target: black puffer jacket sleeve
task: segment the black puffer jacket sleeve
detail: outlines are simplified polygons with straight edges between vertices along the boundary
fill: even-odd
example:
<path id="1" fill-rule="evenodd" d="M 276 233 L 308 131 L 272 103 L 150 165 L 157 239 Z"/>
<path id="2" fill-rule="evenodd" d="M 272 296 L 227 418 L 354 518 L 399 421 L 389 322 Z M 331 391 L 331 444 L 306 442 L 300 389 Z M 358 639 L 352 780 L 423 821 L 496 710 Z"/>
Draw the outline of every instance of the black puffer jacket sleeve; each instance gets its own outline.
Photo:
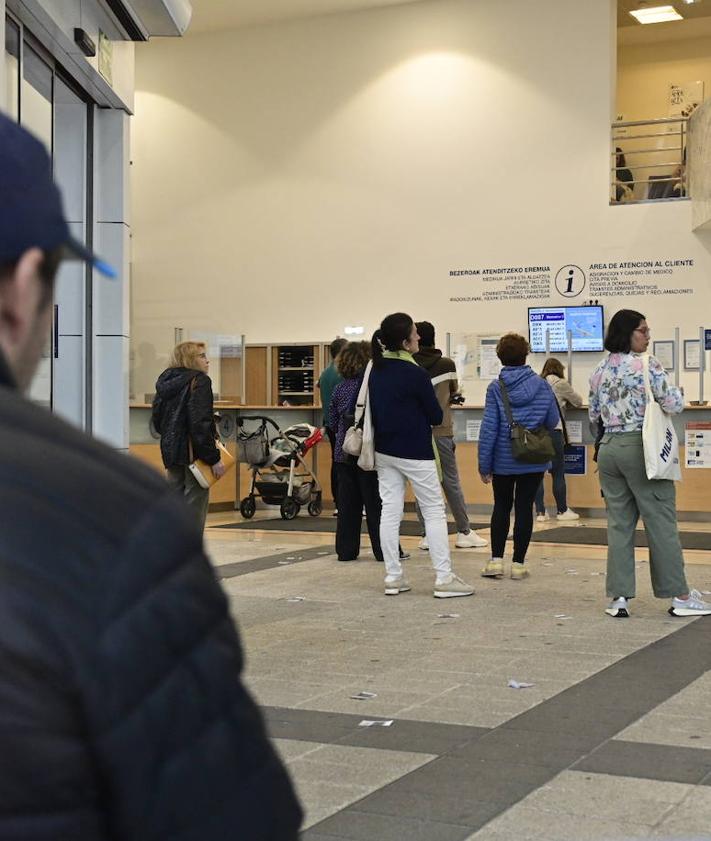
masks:
<path id="1" fill-rule="evenodd" d="M 187 406 L 188 432 L 193 448 L 193 457 L 201 460 L 210 465 L 216 464 L 220 459 L 220 454 L 215 442 L 217 435 L 214 419 L 213 396 L 210 379 L 207 375 L 200 373 L 195 378 L 190 388 Z"/>

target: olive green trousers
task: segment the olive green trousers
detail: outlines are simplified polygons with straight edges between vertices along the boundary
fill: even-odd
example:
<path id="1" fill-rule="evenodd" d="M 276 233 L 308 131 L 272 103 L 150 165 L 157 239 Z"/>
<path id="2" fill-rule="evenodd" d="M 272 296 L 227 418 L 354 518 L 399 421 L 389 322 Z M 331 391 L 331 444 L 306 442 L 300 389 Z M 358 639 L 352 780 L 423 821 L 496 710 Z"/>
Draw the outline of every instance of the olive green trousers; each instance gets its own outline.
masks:
<path id="1" fill-rule="evenodd" d="M 670 480 L 649 480 L 646 476 L 641 432 L 604 434 L 600 447 L 598 462 L 600 481 L 606 504 L 608 517 L 608 549 L 606 589 L 609 597 L 634 597 L 636 592 L 634 546 L 635 528 L 641 515 L 649 544 L 651 582 L 655 597 L 665 598 L 683 595 L 689 592 L 684 571 L 684 562 L 677 524 L 675 486 Z"/>

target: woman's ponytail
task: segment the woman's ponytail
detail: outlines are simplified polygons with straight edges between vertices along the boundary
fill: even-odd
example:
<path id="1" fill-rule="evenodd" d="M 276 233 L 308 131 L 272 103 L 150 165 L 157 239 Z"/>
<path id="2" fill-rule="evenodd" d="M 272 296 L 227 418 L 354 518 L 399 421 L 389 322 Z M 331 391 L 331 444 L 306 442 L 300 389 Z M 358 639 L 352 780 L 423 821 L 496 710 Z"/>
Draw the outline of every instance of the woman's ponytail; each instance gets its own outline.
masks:
<path id="1" fill-rule="evenodd" d="M 395 313 L 385 317 L 381 323 L 380 328 L 374 333 L 372 341 L 372 355 L 374 367 L 381 367 L 383 360 L 383 354 L 385 350 L 396 352 L 403 349 L 403 343 L 409 339 L 414 323 L 412 318 L 404 313 Z"/>

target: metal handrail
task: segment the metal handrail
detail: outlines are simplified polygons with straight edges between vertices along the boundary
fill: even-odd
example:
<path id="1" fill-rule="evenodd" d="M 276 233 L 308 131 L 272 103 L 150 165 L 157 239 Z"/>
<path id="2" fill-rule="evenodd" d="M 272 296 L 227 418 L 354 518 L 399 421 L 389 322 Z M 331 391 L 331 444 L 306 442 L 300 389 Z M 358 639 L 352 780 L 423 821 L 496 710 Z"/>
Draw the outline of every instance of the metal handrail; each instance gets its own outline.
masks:
<path id="1" fill-rule="evenodd" d="M 689 117 L 683 117 L 660 118 L 648 120 L 632 121 L 617 121 L 612 123 L 612 128 L 621 127 L 626 127 L 646 125 L 657 125 L 684 122 L 688 122 Z"/>
<path id="2" fill-rule="evenodd" d="M 610 168 L 610 204 L 688 199 L 685 173 L 686 137 L 688 118 L 682 116 L 648 120 L 618 121 L 611 124 L 611 154 L 613 164 Z M 619 133 L 621 129 L 646 127 L 652 131 L 632 134 Z M 654 149 L 649 142 L 652 138 L 667 138 L 673 145 L 660 142 Z M 621 149 L 625 162 L 621 167 L 617 165 L 617 148 Z M 631 180 L 621 180 L 617 174 L 626 171 Z M 648 141 L 638 146 L 633 141 Z M 655 170 L 660 171 L 658 176 L 650 174 Z M 664 131 L 659 131 L 664 127 L 668 128 Z"/>

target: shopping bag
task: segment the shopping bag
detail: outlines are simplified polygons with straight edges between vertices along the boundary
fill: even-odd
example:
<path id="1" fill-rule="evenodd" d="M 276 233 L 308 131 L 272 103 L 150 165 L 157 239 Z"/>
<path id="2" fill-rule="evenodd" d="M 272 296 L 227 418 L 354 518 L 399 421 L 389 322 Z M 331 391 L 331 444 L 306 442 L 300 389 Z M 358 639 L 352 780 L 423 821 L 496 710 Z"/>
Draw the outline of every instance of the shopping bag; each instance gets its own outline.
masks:
<path id="1" fill-rule="evenodd" d="M 649 480 L 664 480 L 681 481 L 681 470 L 678 439 L 670 416 L 666 414 L 655 400 L 652 392 L 649 373 L 648 354 L 643 356 L 643 368 L 647 402 L 643 424 L 642 434 L 646 474 Z"/>
<path id="2" fill-rule="evenodd" d="M 363 417 L 363 421 L 361 450 L 358 459 L 358 466 L 362 469 L 368 471 L 375 471 L 375 456 L 374 433 L 370 404 L 368 395 L 366 395 Z"/>

